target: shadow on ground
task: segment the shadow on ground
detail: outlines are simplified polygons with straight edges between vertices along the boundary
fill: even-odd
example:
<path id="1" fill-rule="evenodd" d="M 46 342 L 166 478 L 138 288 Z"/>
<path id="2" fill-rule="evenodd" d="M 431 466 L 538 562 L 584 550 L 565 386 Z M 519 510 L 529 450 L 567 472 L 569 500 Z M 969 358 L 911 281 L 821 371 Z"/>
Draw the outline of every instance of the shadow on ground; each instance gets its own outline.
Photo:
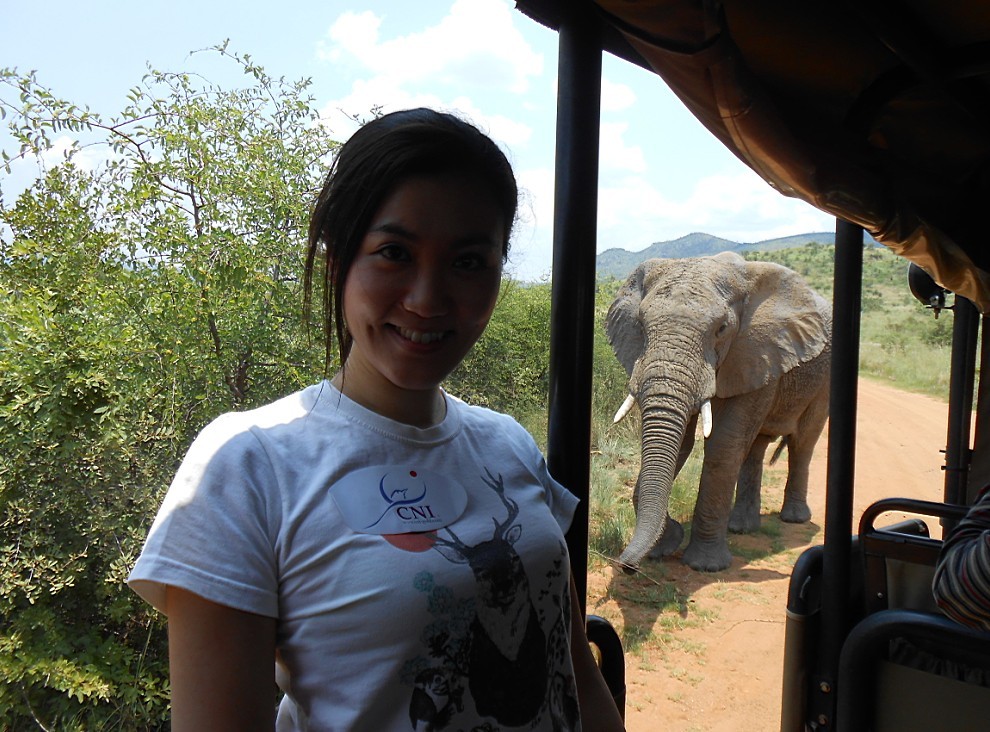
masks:
<path id="1" fill-rule="evenodd" d="M 683 564 L 680 557 L 689 535 L 678 551 L 662 560 L 646 560 L 635 573 L 627 574 L 612 560 L 608 560 L 610 576 L 604 594 L 589 604 L 588 611 L 595 614 L 597 608 L 613 600 L 622 615 L 621 634 L 624 648 L 631 653 L 666 629 L 672 631 L 687 624 L 707 622 L 706 611 L 695 603 L 694 596 L 699 590 L 712 584 L 729 583 L 757 584 L 768 581 L 788 579 L 794 563 L 805 549 L 815 543 L 821 534 L 821 526 L 812 521 L 804 524 L 788 524 L 780 521 L 778 512 L 763 515 L 760 530 L 753 534 L 729 534 L 729 543 L 734 562 L 728 569 L 718 572 L 699 572 Z"/>

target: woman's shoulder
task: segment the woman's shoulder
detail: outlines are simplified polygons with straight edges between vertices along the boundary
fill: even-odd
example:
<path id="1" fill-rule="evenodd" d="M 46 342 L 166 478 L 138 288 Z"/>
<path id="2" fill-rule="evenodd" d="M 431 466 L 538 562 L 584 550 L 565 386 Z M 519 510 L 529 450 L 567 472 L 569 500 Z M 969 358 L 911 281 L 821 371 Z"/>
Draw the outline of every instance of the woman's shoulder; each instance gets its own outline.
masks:
<path id="1" fill-rule="evenodd" d="M 523 429 L 516 419 L 509 414 L 497 411 L 488 407 L 471 404 L 455 396 L 445 392 L 449 401 L 453 403 L 460 413 L 460 418 L 466 422 L 477 424 L 490 424 L 508 426 L 513 426 L 519 429 Z"/>
<path id="2" fill-rule="evenodd" d="M 529 432 L 512 415 L 494 410 L 487 407 L 469 404 L 455 397 L 448 396 L 455 405 L 459 412 L 459 417 L 464 430 L 492 434 L 497 434 L 500 440 L 510 439 L 515 442 L 523 443 L 527 446 L 535 446 L 535 442 Z"/>
<path id="3" fill-rule="evenodd" d="M 302 426 L 302 422 L 316 411 L 320 399 L 321 385 L 310 386 L 266 404 L 245 410 L 227 412 L 220 415 L 207 424 L 199 434 L 196 440 L 225 441 L 234 439 L 241 435 L 276 432 L 288 430 Z"/>

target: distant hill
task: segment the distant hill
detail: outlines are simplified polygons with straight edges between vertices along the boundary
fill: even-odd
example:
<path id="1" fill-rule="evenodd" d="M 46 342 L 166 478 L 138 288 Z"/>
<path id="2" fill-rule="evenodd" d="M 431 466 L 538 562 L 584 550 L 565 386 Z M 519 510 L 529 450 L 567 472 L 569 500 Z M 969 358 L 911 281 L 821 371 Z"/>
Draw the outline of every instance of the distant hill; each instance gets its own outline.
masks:
<path id="1" fill-rule="evenodd" d="M 740 253 L 747 251 L 766 251 L 795 248 L 814 242 L 829 245 L 834 244 L 834 232 L 813 232 L 751 243 L 740 243 L 703 233 L 692 233 L 671 241 L 657 242 L 642 250 L 634 252 L 619 248 L 609 249 L 597 255 L 596 262 L 596 272 L 599 277 L 612 276 L 621 279 L 626 277 L 640 262 L 653 258 L 678 258 L 708 256 L 724 251 L 734 251 Z M 881 246 L 867 234 L 867 241 L 873 245 Z"/>

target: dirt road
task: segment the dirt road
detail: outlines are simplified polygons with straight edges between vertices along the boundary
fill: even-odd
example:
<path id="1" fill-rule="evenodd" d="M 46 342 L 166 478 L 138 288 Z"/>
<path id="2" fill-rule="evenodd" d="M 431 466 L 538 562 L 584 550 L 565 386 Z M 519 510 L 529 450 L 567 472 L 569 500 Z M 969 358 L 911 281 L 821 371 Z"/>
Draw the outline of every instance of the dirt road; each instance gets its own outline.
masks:
<path id="1" fill-rule="evenodd" d="M 627 580 L 607 569 L 589 576 L 589 611 L 606 617 L 629 637 L 650 636 L 643 644 L 626 644 L 627 728 L 630 732 L 735 732 L 742 729 L 761 731 L 779 730 L 784 621 L 789 574 L 794 561 L 806 547 L 823 542 L 827 434 L 822 436 L 812 467 L 809 497 L 813 515 L 810 525 L 785 525 L 769 514 L 780 509 L 781 492 L 764 495 L 763 518 L 765 532 L 755 536 L 733 538 L 734 566 L 716 575 L 697 573 L 674 560 L 645 564 L 638 585 L 645 593 L 653 584 L 658 594 L 672 583 L 682 600 L 679 613 L 651 611 L 646 602 L 629 602 Z M 947 406 L 932 398 L 906 393 L 866 379 L 859 383 L 854 523 L 864 508 L 878 498 L 894 495 L 941 500 Z"/>

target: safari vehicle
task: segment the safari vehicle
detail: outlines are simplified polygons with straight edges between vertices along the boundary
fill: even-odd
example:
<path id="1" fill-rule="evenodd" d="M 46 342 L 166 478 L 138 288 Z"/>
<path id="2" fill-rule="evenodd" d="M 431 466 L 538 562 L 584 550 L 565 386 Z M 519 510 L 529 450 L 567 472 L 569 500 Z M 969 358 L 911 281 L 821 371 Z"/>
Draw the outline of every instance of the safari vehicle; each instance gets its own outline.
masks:
<path id="1" fill-rule="evenodd" d="M 769 0 L 517 0 L 519 11 L 560 33 L 550 403 L 548 457 L 553 474 L 583 498 L 588 498 L 590 410 L 601 60 L 603 50 L 654 72 L 721 142 L 783 195 L 799 198 L 836 217 L 833 354 L 824 546 L 809 549 L 794 566 L 788 599 L 781 730 L 987 729 L 990 722 L 990 689 L 945 672 L 947 667 L 975 669 L 990 677 L 990 634 L 969 631 L 940 615 L 930 600 L 931 569 L 940 544 L 931 528 L 952 526 L 990 476 L 990 385 L 979 382 L 979 365 L 989 357 L 986 339 L 978 355 L 979 331 L 990 306 L 990 247 L 985 242 L 985 208 L 990 192 L 990 3 L 935 0 L 858 0 L 850 2 Z M 891 484 L 888 499 L 853 517 L 859 324 L 864 230 L 918 267 L 911 278 L 916 293 L 930 306 L 944 307 L 950 291 L 954 333 L 942 503 L 901 500 Z M 616 698 L 622 698 L 621 649 L 607 625 L 596 619 L 588 635 L 606 645 L 606 672 Z M 568 536 L 579 584 L 585 580 L 586 519 Z M 890 524 L 880 518 L 893 512 L 918 516 Z"/>

